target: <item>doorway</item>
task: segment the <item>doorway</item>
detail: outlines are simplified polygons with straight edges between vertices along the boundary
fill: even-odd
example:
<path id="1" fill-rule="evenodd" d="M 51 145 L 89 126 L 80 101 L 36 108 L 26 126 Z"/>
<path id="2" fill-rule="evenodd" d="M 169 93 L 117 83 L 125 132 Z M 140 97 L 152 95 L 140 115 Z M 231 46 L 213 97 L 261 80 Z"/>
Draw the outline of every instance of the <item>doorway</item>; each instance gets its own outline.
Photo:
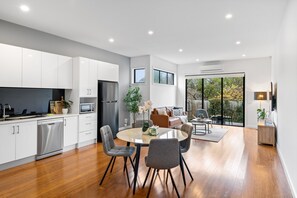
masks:
<path id="1" fill-rule="evenodd" d="M 229 74 L 227 75 L 219 75 L 195 76 L 187 77 L 186 82 L 186 109 L 189 115 L 189 119 L 193 119 L 195 117 L 197 109 L 206 109 L 213 124 L 236 126 L 245 127 L 244 118 L 244 108 L 245 78 L 244 74 Z"/>

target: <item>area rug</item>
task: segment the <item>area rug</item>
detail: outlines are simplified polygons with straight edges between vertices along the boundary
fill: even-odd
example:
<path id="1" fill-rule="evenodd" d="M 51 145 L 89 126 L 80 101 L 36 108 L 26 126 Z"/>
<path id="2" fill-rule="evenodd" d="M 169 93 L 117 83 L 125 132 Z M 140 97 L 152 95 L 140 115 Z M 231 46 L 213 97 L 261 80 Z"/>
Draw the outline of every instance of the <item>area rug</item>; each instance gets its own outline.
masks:
<path id="1" fill-rule="evenodd" d="M 211 133 L 206 133 L 206 135 L 194 135 L 193 133 L 192 138 L 193 139 L 195 139 L 207 141 L 216 142 L 216 143 L 220 141 L 228 131 L 228 128 L 224 128 L 216 127 L 214 128 L 210 128 Z M 197 130 L 197 132 L 201 132 L 201 130 Z"/>

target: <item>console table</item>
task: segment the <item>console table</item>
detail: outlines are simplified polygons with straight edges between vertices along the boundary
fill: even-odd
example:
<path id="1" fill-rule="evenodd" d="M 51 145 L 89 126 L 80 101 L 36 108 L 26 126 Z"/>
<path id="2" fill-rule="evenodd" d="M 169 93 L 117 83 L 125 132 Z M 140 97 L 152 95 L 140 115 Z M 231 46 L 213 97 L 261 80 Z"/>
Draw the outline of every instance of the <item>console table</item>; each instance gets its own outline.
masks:
<path id="1" fill-rule="evenodd" d="M 258 144 L 270 144 L 274 146 L 275 146 L 276 140 L 276 132 L 274 124 L 268 124 L 264 122 L 266 121 L 259 121 L 258 124 Z"/>

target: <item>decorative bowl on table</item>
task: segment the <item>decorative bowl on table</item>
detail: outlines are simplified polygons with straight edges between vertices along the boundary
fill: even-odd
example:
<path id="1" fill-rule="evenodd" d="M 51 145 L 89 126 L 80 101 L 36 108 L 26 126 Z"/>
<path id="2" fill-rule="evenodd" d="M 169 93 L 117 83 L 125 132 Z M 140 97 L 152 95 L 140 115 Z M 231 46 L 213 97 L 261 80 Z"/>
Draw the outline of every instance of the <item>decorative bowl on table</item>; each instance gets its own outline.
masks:
<path id="1" fill-rule="evenodd" d="M 149 135 L 152 136 L 157 136 L 158 135 L 158 131 L 156 130 L 160 127 L 156 126 L 151 126 L 153 127 L 150 127 L 148 131 L 149 131 Z"/>

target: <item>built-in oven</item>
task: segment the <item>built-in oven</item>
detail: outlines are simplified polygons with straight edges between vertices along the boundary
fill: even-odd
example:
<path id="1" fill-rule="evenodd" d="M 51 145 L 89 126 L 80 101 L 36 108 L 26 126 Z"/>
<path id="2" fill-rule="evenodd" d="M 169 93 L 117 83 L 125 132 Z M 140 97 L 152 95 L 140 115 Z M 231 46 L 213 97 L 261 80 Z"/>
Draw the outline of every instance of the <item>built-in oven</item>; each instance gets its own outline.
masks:
<path id="1" fill-rule="evenodd" d="M 91 113 L 95 111 L 95 104 L 93 103 L 80 103 L 80 113 Z"/>

